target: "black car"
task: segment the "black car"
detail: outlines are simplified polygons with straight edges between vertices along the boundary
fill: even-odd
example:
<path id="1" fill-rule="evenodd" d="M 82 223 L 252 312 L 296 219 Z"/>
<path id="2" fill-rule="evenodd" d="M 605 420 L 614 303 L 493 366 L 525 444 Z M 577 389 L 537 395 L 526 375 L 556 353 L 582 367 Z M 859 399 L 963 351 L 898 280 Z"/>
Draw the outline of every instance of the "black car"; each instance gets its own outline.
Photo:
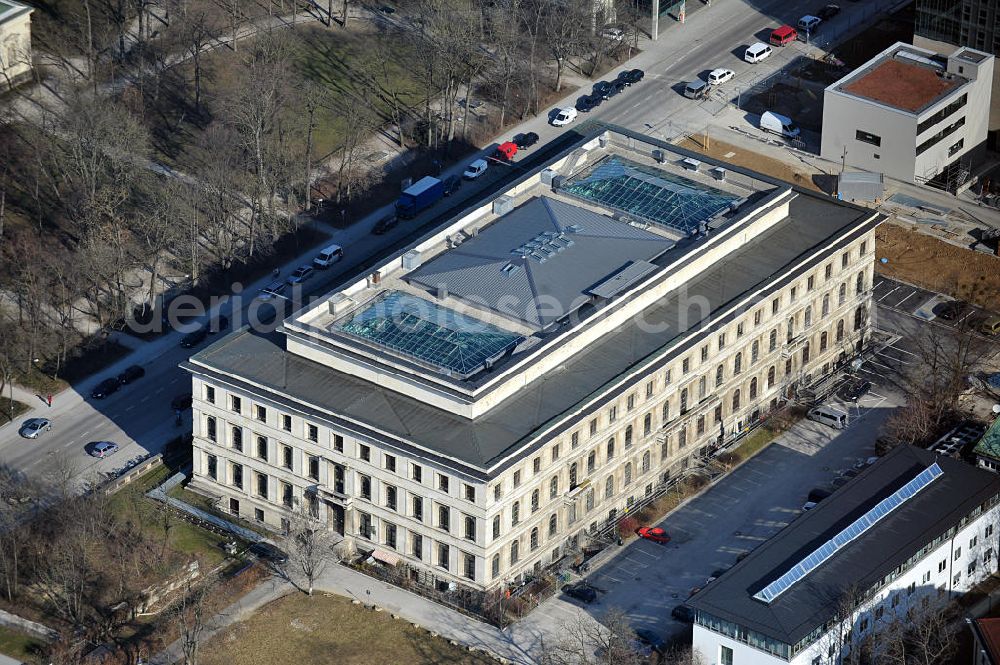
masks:
<path id="1" fill-rule="evenodd" d="M 182 411 L 192 407 L 192 393 L 184 393 L 174 397 L 171 402 L 171 409 L 175 411 Z"/>
<path id="2" fill-rule="evenodd" d="M 204 340 L 208 334 L 208 327 L 204 325 L 200 325 L 197 329 L 186 335 L 182 339 L 180 345 L 183 348 L 192 348 Z"/>
<path id="3" fill-rule="evenodd" d="M 644 77 L 644 71 L 640 69 L 632 69 L 625 73 L 629 85 L 632 85 L 641 81 Z"/>
<path id="4" fill-rule="evenodd" d="M 959 320 L 969 309 L 969 304 L 959 300 L 954 300 L 943 304 L 937 307 L 935 312 L 938 318 L 948 321 Z"/>
<path id="5" fill-rule="evenodd" d="M 248 552 L 261 559 L 273 564 L 281 565 L 287 563 L 288 557 L 284 551 L 269 543 L 265 542 L 257 542 L 248 547 Z"/>
<path id="6" fill-rule="evenodd" d="M 399 220 L 395 215 L 390 215 L 379 220 L 372 229 L 372 233 L 376 235 L 381 235 L 387 232 L 397 225 Z"/>
<path id="7" fill-rule="evenodd" d="M 525 150 L 536 144 L 539 140 L 539 136 L 533 132 L 529 132 L 516 135 L 514 138 L 514 142 L 517 146 L 519 150 Z"/>
<path id="8" fill-rule="evenodd" d="M 827 4 L 816 12 L 817 17 L 825 21 L 830 19 L 837 15 L 840 11 L 840 6 L 836 4 Z"/>
<path id="9" fill-rule="evenodd" d="M 443 196 L 449 196 L 460 188 L 463 182 L 461 176 L 453 175 L 444 179 L 443 184 Z"/>
<path id="10" fill-rule="evenodd" d="M 618 92 L 611 83 L 604 81 L 600 81 L 593 86 L 593 95 L 597 96 L 602 100 L 606 100 L 613 96 Z"/>
<path id="11" fill-rule="evenodd" d="M 96 399 L 102 399 L 114 393 L 120 388 L 121 384 L 117 378 L 109 378 L 102 381 L 96 386 L 92 392 L 92 397 Z"/>
<path id="12" fill-rule="evenodd" d="M 693 608 L 686 604 L 679 604 L 672 609 L 671 614 L 672 617 L 680 621 L 687 623 L 693 623 L 694 619 L 694 612 Z"/>
<path id="13" fill-rule="evenodd" d="M 586 95 L 579 98 L 576 105 L 576 109 L 581 112 L 588 112 L 599 105 L 603 100 L 601 96 L 595 93 L 596 94 Z"/>
<path id="14" fill-rule="evenodd" d="M 856 402 L 862 397 L 868 394 L 872 388 L 872 383 L 868 381 L 860 381 L 849 385 L 843 392 L 843 397 L 844 399 Z"/>
<path id="15" fill-rule="evenodd" d="M 566 585 L 561 590 L 568 596 L 587 604 L 594 602 L 597 598 L 597 593 L 593 588 L 583 583 L 579 583 L 574 585 Z"/>
<path id="16" fill-rule="evenodd" d="M 637 639 L 643 644 L 647 646 L 654 651 L 658 653 L 663 653 L 666 648 L 666 641 L 654 631 L 643 628 L 639 628 L 634 631 Z"/>
<path id="17" fill-rule="evenodd" d="M 122 385 L 128 384 L 144 376 L 145 372 L 144 368 L 138 365 L 133 365 L 126 368 L 117 378 L 118 382 Z"/>

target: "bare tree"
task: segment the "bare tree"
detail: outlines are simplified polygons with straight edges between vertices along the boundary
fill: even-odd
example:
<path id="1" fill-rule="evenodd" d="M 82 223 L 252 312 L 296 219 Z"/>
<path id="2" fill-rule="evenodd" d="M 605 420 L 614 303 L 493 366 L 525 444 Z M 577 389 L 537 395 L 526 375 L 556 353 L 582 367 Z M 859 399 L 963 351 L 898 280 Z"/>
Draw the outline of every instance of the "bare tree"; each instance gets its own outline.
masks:
<path id="1" fill-rule="evenodd" d="M 302 508 L 290 520 L 287 542 L 289 550 L 289 562 L 305 578 L 307 595 L 312 596 L 315 582 L 334 558 L 332 534 L 316 518 L 310 515 L 308 509 Z"/>
<path id="2" fill-rule="evenodd" d="M 597 625 L 589 615 L 581 615 L 561 626 L 560 639 L 555 643 L 543 645 L 541 661 L 542 665 L 585 665 L 596 662 L 605 665 L 638 665 L 646 661 L 644 657 L 636 648 L 637 639 L 624 612 L 616 608 L 610 608 Z M 676 665 L 681 665 L 685 661 L 678 660 Z"/>
<path id="3" fill-rule="evenodd" d="M 171 617 L 180 634 L 180 639 L 184 665 L 197 665 L 201 643 L 205 633 L 209 610 L 207 600 L 211 586 L 203 582 L 197 585 L 189 580 L 183 593 L 171 610 Z"/>

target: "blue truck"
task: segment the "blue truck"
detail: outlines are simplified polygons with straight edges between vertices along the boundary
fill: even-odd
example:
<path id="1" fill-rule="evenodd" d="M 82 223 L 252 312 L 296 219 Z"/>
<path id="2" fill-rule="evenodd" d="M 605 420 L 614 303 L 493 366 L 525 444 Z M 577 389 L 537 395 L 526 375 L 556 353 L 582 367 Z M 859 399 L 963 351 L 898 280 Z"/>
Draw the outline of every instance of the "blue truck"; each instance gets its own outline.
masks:
<path id="1" fill-rule="evenodd" d="M 425 176 L 402 192 L 396 203 L 396 212 L 398 217 L 405 219 L 411 219 L 443 197 L 444 193 L 444 186 L 442 180 L 429 176 Z"/>

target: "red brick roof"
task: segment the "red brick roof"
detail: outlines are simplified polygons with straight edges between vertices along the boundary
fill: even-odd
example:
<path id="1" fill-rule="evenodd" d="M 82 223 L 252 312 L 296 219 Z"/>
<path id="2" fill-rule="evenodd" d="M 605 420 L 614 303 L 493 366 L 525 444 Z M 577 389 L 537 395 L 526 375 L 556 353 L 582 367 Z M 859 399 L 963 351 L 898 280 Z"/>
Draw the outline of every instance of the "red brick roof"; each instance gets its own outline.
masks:
<path id="1" fill-rule="evenodd" d="M 912 112 L 916 112 L 934 101 L 945 93 L 959 85 L 959 79 L 948 80 L 938 75 L 936 71 L 928 67 L 904 62 L 897 60 L 887 59 L 874 67 L 871 71 L 843 86 L 844 90 L 852 94 L 870 99 L 893 107 Z"/>
<path id="2" fill-rule="evenodd" d="M 1000 618 L 984 618 L 976 620 L 977 627 L 987 651 L 993 662 L 1000 662 Z"/>

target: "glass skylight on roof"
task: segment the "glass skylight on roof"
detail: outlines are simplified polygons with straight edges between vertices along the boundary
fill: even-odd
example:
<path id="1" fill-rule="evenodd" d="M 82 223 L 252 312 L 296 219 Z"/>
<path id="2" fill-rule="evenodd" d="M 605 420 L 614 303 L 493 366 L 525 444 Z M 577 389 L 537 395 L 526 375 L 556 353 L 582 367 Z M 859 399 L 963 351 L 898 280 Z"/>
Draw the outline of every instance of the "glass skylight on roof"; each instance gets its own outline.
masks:
<path id="1" fill-rule="evenodd" d="M 563 185 L 560 191 L 629 213 L 635 216 L 688 234 L 698 229 L 698 224 L 713 217 L 740 198 L 726 192 L 662 170 L 636 163 L 615 155 L 608 155 L 570 179 Z"/>
<path id="2" fill-rule="evenodd" d="M 943 473 L 938 464 L 934 463 L 911 480 L 898 490 L 878 504 L 796 564 L 788 571 L 755 594 L 753 598 L 769 603 L 828 559 L 841 549 L 860 536 L 897 508 L 915 495 Z"/>
<path id="3" fill-rule="evenodd" d="M 520 342 L 523 337 L 474 318 L 464 316 L 452 310 L 440 307 L 429 301 L 398 291 L 388 291 L 350 318 L 334 324 L 335 329 L 363 339 L 369 342 L 462 376 L 470 375 L 483 368 L 489 360 L 497 358 Z"/>

